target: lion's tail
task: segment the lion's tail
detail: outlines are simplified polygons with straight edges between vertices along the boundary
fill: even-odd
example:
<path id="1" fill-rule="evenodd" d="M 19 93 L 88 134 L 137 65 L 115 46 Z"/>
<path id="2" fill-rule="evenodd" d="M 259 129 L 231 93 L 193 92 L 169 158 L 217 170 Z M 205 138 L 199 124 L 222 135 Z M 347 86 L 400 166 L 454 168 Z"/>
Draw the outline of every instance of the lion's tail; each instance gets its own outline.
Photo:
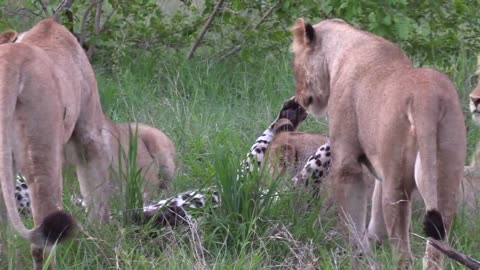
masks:
<path id="1" fill-rule="evenodd" d="M 423 102 L 419 105 L 414 104 L 412 99 L 408 104 L 408 118 L 411 124 L 411 128 L 415 133 L 417 138 L 418 148 L 415 165 L 415 180 L 419 191 L 424 200 L 426 207 L 426 212 L 424 218 L 424 230 L 427 237 L 431 237 L 438 240 L 445 239 L 446 231 L 444 224 L 442 215 L 440 211 L 438 202 L 439 198 L 438 189 L 438 162 L 437 157 L 438 139 L 438 121 L 431 121 L 438 118 L 440 114 L 439 102 L 432 98 L 427 104 Z"/>
<path id="2" fill-rule="evenodd" d="M 55 212 L 46 217 L 42 223 L 37 228 L 30 230 L 24 225 L 17 210 L 14 195 L 14 191 L 13 149 L 13 137 L 14 113 L 19 93 L 21 89 L 18 76 L 12 76 L 8 69 L 8 63 L 2 63 L 0 62 L 0 184 L 9 219 L 15 229 L 23 238 L 28 239 L 31 243 L 39 246 L 50 245 L 67 237 L 75 230 L 75 223 L 72 217 L 62 211 Z M 8 86 L 5 82 L 9 82 Z"/>

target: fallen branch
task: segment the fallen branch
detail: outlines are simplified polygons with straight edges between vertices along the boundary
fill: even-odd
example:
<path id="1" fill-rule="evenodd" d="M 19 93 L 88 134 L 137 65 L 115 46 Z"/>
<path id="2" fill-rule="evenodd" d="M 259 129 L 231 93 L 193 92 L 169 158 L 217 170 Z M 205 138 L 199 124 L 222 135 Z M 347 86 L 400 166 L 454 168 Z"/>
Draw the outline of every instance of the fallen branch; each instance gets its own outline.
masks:
<path id="1" fill-rule="evenodd" d="M 455 250 L 450 247 L 446 244 L 440 241 L 436 240 L 432 238 L 428 238 L 428 242 L 434 247 L 443 253 L 450 258 L 462 264 L 468 268 L 474 270 L 476 270 L 480 269 L 480 261 L 474 259 Z"/>
<path id="2" fill-rule="evenodd" d="M 207 21 L 203 27 L 199 35 L 193 44 L 190 50 L 187 55 L 187 59 L 190 59 L 198 46 L 202 40 L 206 32 L 210 26 L 213 21 L 214 18 L 218 12 L 218 11 L 223 4 L 225 0 L 220 0 L 216 5 L 213 11 L 210 15 Z"/>

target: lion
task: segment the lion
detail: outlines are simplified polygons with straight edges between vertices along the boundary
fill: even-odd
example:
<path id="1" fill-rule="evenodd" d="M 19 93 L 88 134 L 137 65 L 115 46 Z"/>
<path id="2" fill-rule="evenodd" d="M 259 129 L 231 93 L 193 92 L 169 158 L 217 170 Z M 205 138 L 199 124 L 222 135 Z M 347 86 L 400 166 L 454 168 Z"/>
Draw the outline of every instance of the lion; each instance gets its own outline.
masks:
<path id="1" fill-rule="evenodd" d="M 119 140 L 125 146 L 125 130 L 129 125 L 116 127 L 104 115 L 101 106 L 94 72 L 85 53 L 73 35 L 63 26 L 51 19 L 45 19 L 36 24 L 33 28 L 19 35 L 13 31 L 0 34 L 0 62 L 0 170 L 2 174 L 0 181 L 8 219 L 19 234 L 30 242 L 35 269 L 42 269 L 53 244 L 74 236 L 78 226 L 71 215 L 65 212 L 62 205 L 62 163 L 65 152 L 72 153 L 81 192 L 87 206 L 89 220 L 108 223 L 110 211 L 110 199 L 118 188 L 118 183 L 110 174 L 110 169 L 117 157 Z M 17 170 L 24 173 L 29 187 L 34 228 L 30 230 L 25 227 L 16 208 L 14 193 L 14 174 Z M 146 140 L 139 144 L 139 151 L 146 153 L 150 147 L 158 147 Z M 139 137 L 149 137 L 151 130 L 140 124 Z M 149 162 L 148 155 L 142 155 L 146 159 L 137 163 L 144 164 Z M 49 263 L 49 269 L 55 269 L 55 261 Z M 148 193 L 152 190 L 146 187 L 144 191 Z M 169 169 L 162 171 L 168 175 Z M 147 173 L 155 174 L 155 170 Z"/>
<path id="2" fill-rule="evenodd" d="M 466 187 L 463 188 L 464 192 L 464 196 L 467 200 L 468 206 L 472 207 L 473 206 L 478 208 L 479 204 L 478 194 L 480 194 L 480 144 L 477 143 L 469 166 L 465 166 L 465 178 L 464 182 L 467 182 Z M 480 125 L 480 80 L 476 86 L 469 95 L 469 106 L 473 121 L 476 126 Z M 480 72 L 478 69 L 476 73 Z"/>
<path id="3" fill-rule="evenodd" d="M 144 199 L 148 202 L 158 197 L 159 192 L 163 189 L 167 189 L 174 178 L 176 173 L 176 150 L 174 144 L 164 132 L 156 128 L 140 123 L 121 123 L 115 124 L 105 117 L 103 120 L 104 124 L 105 136 L 111 137 L 106 140 L 110 142 L 108 154 L 108 163 L 114 173 L 119 171 L 119 166 L 126 167 L 127 158 L 131 136 L 137 136 L 137 169 L 142 169 L 142 188 L 145 192 Z M 65 163 L 69 165 L 78 166 L 83 163 L 83 157 L 81 152 L 71 145 L 67 145 L 65 155 Z M 86 187 L 80 183 L 80 189 L 83 197 L 88 201 L 88 186 Z M 111 188 L 118 194 L 119 185 L 116 185 Z M 122 164 L 119 164 L 119 152 L 122 157 Z M 120 179 L 116 179 L 117 183 L 126 184 Z"/>
<path id="4" fill-rule="evenodd" d="M 335 186 L 335 196 L 344 229 L 350 228 L 350 239 L 355 250 L 359 252 L 365 238 L 367 190 L 365 182 L 361 180 L 362 164 L 366 164 L 377 179 L 373 198 L 372 215 L 383 213 L 383 219 L 372 218 L 367 232 L 376 236 L 376 230 L 387 231 L 391 245 L 399 256 L 399 267 L 411 265 L 412 261 L 409 236 L 411 210 L 410 195 L 416 186 L 425 203 L 424 229 L 427 237 L 445 241 L 456 209 L 456 200 L 463 173 L 463 166 L 466 154 L 466 130 L 458 94 L 453 84 L 446 75 L 428 68 L 414 68 L 412 62 L 399 47 L 382 38 L 358 29 L 339 19 L 325 20 L 313 26 L 298 18 L 291 30 L 293 35 L 293 63 L 297 100 L 309 113 L 318 117 L 327 112 L 329 119 L 329 137 L 334 154 L 330 176 Z M 424 269 L 436 269 L 442 266 L 444 256 L 428 243 L 424 258 Z"/>
<path id="5" fill-rule="evenodd" d="M 475 125 L 480 126 L 480 79 L 475 87 L 469 95 L 469 107 L 473 122 Z M 469 174 L 476 173 L 480 164 L 480 144 L 477 144 L 474 151 L 470 165 L 465 167 L 465 173 Z M 476 72 L 477 74 L 480 73 L 480 55 L 479 57 L 479 65 Z"/>

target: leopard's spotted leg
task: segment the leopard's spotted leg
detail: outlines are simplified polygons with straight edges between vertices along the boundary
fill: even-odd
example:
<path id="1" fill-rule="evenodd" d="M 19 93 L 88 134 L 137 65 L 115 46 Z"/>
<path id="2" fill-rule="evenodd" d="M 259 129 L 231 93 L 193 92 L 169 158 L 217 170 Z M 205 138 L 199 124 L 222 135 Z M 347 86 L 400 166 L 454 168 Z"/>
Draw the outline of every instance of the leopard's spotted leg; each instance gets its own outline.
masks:
<path id="1" fill-rule="evenodd" d="M 31 213 L 30 204 L 30 199 L 28 187 L 26 183 L 26 180 L 23 175 L 17 173 L 16 178 L 15 194 L 17 209 L 20 213 L 25 214 L 29 214 Z"/>
<path id="2" fill-rule="evenodd" d="M 315 196 L 317 196 L 321 185 L 323 181 L 327 176 L 329 172 L 331 165 L 332 152 L 331 151 L 330 142 L 327 143 L 319 147 L 313 156 L 310 157 L 307 162 L 302 169 L 292 180 L 295 186 L 312 186 L 313 190 Z"/>
<path id="3" fill-rule="evenodd" d="M 275 134 L 275 126 L 280 119 L 288 119 L 292 123 L 294 131 L 305 120 L 308 114 L 300 105 L 296 102 L 295 97 L 291 97 L 283 103 L 278 115 L 276 119 L 275 119 L 255 142 L 250 149 L 245 160 L 242 161 L 240 170 L 239 174 L 245 175 L 244 174 L 253 172 L 257 168 L 261 167 L 263 163 L 265 157 L 265 153 Z"/>

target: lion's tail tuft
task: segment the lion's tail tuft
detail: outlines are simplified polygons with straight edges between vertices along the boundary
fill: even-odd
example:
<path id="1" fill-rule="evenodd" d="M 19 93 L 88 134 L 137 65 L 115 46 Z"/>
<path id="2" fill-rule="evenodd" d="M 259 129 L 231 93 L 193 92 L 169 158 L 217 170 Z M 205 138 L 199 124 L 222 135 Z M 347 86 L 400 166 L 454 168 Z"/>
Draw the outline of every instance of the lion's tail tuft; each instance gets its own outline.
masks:
<path id="1" fill-rule="evenodd" d="M 45 218 L 40 226 L 33 231 L 32 235 L 38 235 L 39 239 L 32 239 L 32 242 L 38 242 L 35 240 L 40 240 L 48 245 L 52 245 L 59 242 L 69 239 L 75 236 L 77 231 L 78 231 L 78 227 L 73 217 L 69 214 L 63 211 L 57 211 L 45 217 Z"/>
<path id="2" fill-rule="evenodd" d="M 425 213 L 423 225 L 424 227 L 424 231 L 427 237 L 431 237 L 437 240 L 442 240 L 445 238 L 446 234 L 446 230 L 443 221 L 442 216 L 440 212 L 436 210 L 430 210 Z"/>

